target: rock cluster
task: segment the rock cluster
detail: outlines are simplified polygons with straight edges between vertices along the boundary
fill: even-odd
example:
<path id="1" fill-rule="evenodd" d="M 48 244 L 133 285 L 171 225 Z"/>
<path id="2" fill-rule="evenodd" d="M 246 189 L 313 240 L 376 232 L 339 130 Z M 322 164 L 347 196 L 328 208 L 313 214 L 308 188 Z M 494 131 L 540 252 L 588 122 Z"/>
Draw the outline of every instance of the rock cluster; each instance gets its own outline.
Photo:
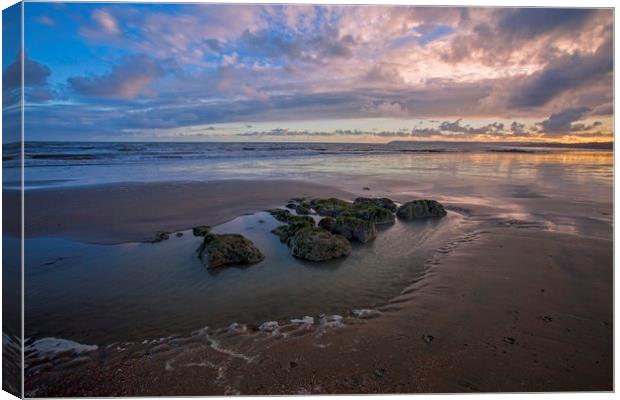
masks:
<path id="1" fill-rule="evenodd" d="M 271 231 L 284 243 L 288 245 L 293 256 L 311 261 L 323 261 L 346 256 L 350 254 L 352 250 L 350 240 L 355 240 L 365 244 L 377 236 L 376 224 L 395 222 L 392 209 L 396 205 L 388 199 L 373 199 L 359 198 L 353 203 L 335 198 L 313 199 L 309 202 L 304 199 L 292 199 L 285 209 L 267 210 L 276 220 L 287 223 Z M 308 215 L 314 213 L 323 217 L 316 226 L 314 218 Z M 297 215 L 291 214 L 290 209 L 294 209 Z"/>
<path id="2" fill-rule="evenodd" d="M 411 220 L 443 217 L 447 215 L 443 205 L 434 200 L 416 200 L 405 203 L 399 206 L 389 198 L 372 198 L 360 197 L 351 202 L 335 198 L 305 200 L 301 198 L 292 199 L 284 208 L 271 209 L 266 211 L 283 224 L 272 230 L 290 249 L 292 255 L 302 259 L 318 262 L 348 256 L 352 250 L 351 241 L 366 243 L 377 237 L 377 225 L 382 224 L 394 223 L 396 217 L 405 220 Z M 206 266 L 213 268 L 231 264 L 254 264 L 263 260 L 264 256 L 253 242 L 238 234 L 212 234 L 209 226 L 204 225 L 193 228 L 193 235 L 205 238 L 198 251 L 199 257 Z M 156 240 L 165 240 L 169 234 L 159 231 Z M 323 217 L 316 223 L 317 215 Z"/>

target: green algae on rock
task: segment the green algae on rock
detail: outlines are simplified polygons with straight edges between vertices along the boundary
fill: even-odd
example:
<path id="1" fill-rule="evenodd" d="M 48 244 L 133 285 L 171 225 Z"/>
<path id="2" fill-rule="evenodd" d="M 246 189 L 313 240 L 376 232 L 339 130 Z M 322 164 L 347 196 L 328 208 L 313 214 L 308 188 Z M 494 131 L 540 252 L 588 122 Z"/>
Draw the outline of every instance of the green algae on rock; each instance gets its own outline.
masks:
<path id="1" fill-rule="evenodd" d="M 199 256 L 204 265 L 210 268 L 214 268 L 232 264 L 254 264 L 264 260 L 264 256 L 260 250 L 251 241 L 239 234 L 213 234 L 209 233 L 205 237 L 204 241 L 198 250 Z"/>
<path id="2" fill-rule="evenodd" d="M 342 236 L 332 234 L 324 229 L 316 227 L 306 227 L 296 232 L 294 236 L 290 239 L 289 244 L 293 256 L 311 261 L 324 261 L 336 258 L 347 256 L 351 253 L 352 248 L 350 242 Z"/>
<path id="3" fill-rule="evenodd" d="M 397 209 L 396 215 L 401 219 L 406 220 L 410 220 L 432 218 L 440 218 L 446 216 L 447 214 L 442 204 L 434 200 L 415 200 L 403 204 Z"/>

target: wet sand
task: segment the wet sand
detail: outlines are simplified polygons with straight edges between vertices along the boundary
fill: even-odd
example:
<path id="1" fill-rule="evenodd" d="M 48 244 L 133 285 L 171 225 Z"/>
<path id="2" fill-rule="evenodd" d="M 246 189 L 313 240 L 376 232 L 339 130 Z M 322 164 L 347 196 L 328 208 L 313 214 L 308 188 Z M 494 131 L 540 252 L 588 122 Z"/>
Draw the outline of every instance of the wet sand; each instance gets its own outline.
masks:
<path id="1" fill-rule="evenodd" d="M 223 223 L 247 212 L 253 212 L 281 205 L 293 196 L 325 196 L 329 194 L 349 199 L 352 195 L 325 185 L 287 180 L 257 180 L 253 181 L 223 180 L 210 182 L 138 183 L 97 185 L 81 187 L 28 190 L 25 194 L 25 237 L 56 236 L 85 242 L 110 243 L 151 240 L 158 231 L 174 232 L 205 224 L 213 226 Z M 18 197 L 19 191 L 8 191 L 8 201 Z M 6 218 L 19 217 L 8 214 Z"/>
<path id="2" fill-rule="evenodd" d="M 26 375 L 26 393 L 32 396 L 182 395 L 249 394 L 368 393 L 421 393 L 485 391 L 565 391 L 569 390 L 608 391 L 613 389 L 612 234 L 586 235 L 550 230 L 547 225 L 498 216 L 489 205 L 480 206 L 446 201 L 451 208 L 465 214 L 470 222 L 459 238 L 439 248 L 427 263 L 427 273 L 369 319 L 345 317 L 344 325 L 325 330 L 318 323 L 293 329 L 287 335 L 252 330 L 238 332 L 233 329 L 165 340 L 161 342 L 128 344 L 65 358 L 63 369 L 53 365 L 55 360 L 40 361 Z M 195 224 L 178 203 L 180 209 L 164 216 L 167 227 L 155 226 L 151 220 L 122 234 L 127 238 L 142 236 L 151 231 Z M 186 191 L 187 207 L 217 220 L 239 210 L 256 211 L 256 204 L 248 205 L 241 198 L 233 210 L 209 209 L 215 203 L 188 206 L 202 197 Z M 94 225 L 110 235 L 118 235 L 117 230 L 132 224 L 128 219 L 117 229 L 104 221 Z M 351 197 L 336 189 L 317 187 L 312 195 Z M 110 204 L 107 190 L 83 195 L 102 204 Z M 62 234 L 85 233 L 94 226 L 86 221 Z M 271 193 L 257 199 L 262 210 L 277 200 Z M 40 221 L 39 235 L 53 228 Z M 129 201 L 117 192 L 116 206 Z M 289 193 L 276 195 L 291 197 L 307 193 Z M 185 222 L 172 222 L 180 215 L 185 215 Z M 141 221 L 150 213 L 141 209 Z M 222 203 L 229 197 L 221 191 Z M 70 209 L 63 218 L 72 218 Z M 550 199 L 545 207 L 555 207 Z M 230 181 L 230 189 L 239 187 Z"/>

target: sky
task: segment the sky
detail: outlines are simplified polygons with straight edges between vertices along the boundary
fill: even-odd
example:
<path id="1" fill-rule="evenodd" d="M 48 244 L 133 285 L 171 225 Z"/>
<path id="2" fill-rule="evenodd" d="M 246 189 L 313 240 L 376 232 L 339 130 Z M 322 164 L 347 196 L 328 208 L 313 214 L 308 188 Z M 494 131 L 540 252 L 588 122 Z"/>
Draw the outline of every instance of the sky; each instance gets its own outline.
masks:
<path id="1" fill-rule="evenodd" d="M 386 142 L 393 140 L 609 141 L 613 139 L 613 15 L 610 9 L 421 7 L 392 6 L 57 3 L 26 3 L 24 7 L 24 52 L 3 46 L 3 98 L 7 104 L 19 89 L 19 59 L 23 53 L 24 70 L 25 130 L 26 140 L 322 141 Z M 3 15 L 5 33 L 12 25 L 8 15 Z"/>

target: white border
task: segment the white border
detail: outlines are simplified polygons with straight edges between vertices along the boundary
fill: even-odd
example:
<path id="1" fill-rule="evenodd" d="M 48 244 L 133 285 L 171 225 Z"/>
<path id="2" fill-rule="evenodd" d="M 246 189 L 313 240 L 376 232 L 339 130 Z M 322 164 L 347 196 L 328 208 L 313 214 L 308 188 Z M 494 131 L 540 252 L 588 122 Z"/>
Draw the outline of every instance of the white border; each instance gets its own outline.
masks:
<path id="1" fill-rule="evenodd" d="M 443 1 L 392 0 L 388 1 L 377 0 L 373 1 L 365 0 L 350 1 L 334 0 L 314 0 L 310 1 L 296 0 L 289 0 L 285 2 L 262 0 L 229 0 L 193 1 L 169 0 L 131 1 L 122 0 L 114 2 L 123 3 L 243 3 L 257 3 L 322 4 L 358 4 L 450 6 L 515 7 L 583 7 L 612 8 L 616 5 L 610 0 L 592 0 L 588 1 L 576 0 L 552 1 L 554 0 L 521 1 L 507 0 L 503 1 L 493 0 L 475 0 L 465 1 L 461 0 Z M 537 398 L 561 399 L 580 399 L 584 398 L 595 399 L 611 398 L 616 397 L 614 393 L 575 393 L 527 394 L 496 394 L 507 400 L 531 398 L 533 396 Z M 415 399 L 448 399 L 455 395 L 376 395 L 372 398 L 384 399 L 391 398 L 415 397 Z M 22 92 L 22 187 L 23 193 L 24 173 L 23 165 L 24 137 L 24 101 Z M 615 167 L 617 159 L 617 155 L 614 150 L 614 203 L 620 190 L 615 179 Z M 16 3 L 14 0 L 0 0 L 0 8 L 4 9 Z M 22 306 L 24 299 L 24 286 L 23 263 L 24 249 L 22 245 Z M 16 398 L 6 392 L 0 391 L 0 400 L 7 400 Z M 24 236 L 24 206 L 22 197 L 22 239 Z M 614 31 L 614 54 L 619 54 L 617 50 L 618 42 Z M 614 289 L 615 289 L 618 277 L 615 273 L 616 261 L 614 256 Z M 618 369 L 614 368 L 614 386 L 618 381 Z M 615 342 L 617 338 L 614 324 L 614 367 L 616 349 Z M 23 6 L 22 8 L 22 46 L 24 42 Z M 459 397 L 474 398 L 481 395 L 464 394 Z M 617 298 L 614 291 L 614 310 L 618 310 Z M 339 399 L 353 399 L 359 396 L 338 396 Z M 614 80 L 614 100 L 617 96 L 618 90 Z M 108 2 L 110 1 L 82 0 L 81 2 Z M 614 108 L 614 132 L 617 127 Z M 614 222 L 618 215 L 614 206 Z M 614 223 L 614 238 L 616 237 L 617 228 Z M 159 399 L 155 397 L 144 397 L 140 399 Z M 23 62 L 22 64 L 22 83 L 24 78 Z M 22 308 L 22 336 L 23 332 L 23 306 Z M 317 399 L 320 396 L 303 396 Z M 614 240 L 614 255 L 616 254 L 616 244 Z M 0 258 L 2 254 L 2 246 L 0 241 Z M 0 196 L 0 211 L 3 204 Z M 2 22 L 0 17 L 0 32 L 2 28 Z M 246 400 L 252 397 L 238 397 Z M 294 397 L 292 396 L 280 396 L 284 398 Z M 251 398 L 264 397 L 262 396 L 255 396 Z M 22 386 L 24 381 L 22 372 Z M 22 350 L 22 363 L 23 361 L 23 348 Z M 28 0 L 34 2 L 40 0 Z M 2 125 L 0 121 L 0 132 Z M 2 219 L 0 214 L 0 225 Z M 616 315 L 614 311 L 614 322 Z"/>

